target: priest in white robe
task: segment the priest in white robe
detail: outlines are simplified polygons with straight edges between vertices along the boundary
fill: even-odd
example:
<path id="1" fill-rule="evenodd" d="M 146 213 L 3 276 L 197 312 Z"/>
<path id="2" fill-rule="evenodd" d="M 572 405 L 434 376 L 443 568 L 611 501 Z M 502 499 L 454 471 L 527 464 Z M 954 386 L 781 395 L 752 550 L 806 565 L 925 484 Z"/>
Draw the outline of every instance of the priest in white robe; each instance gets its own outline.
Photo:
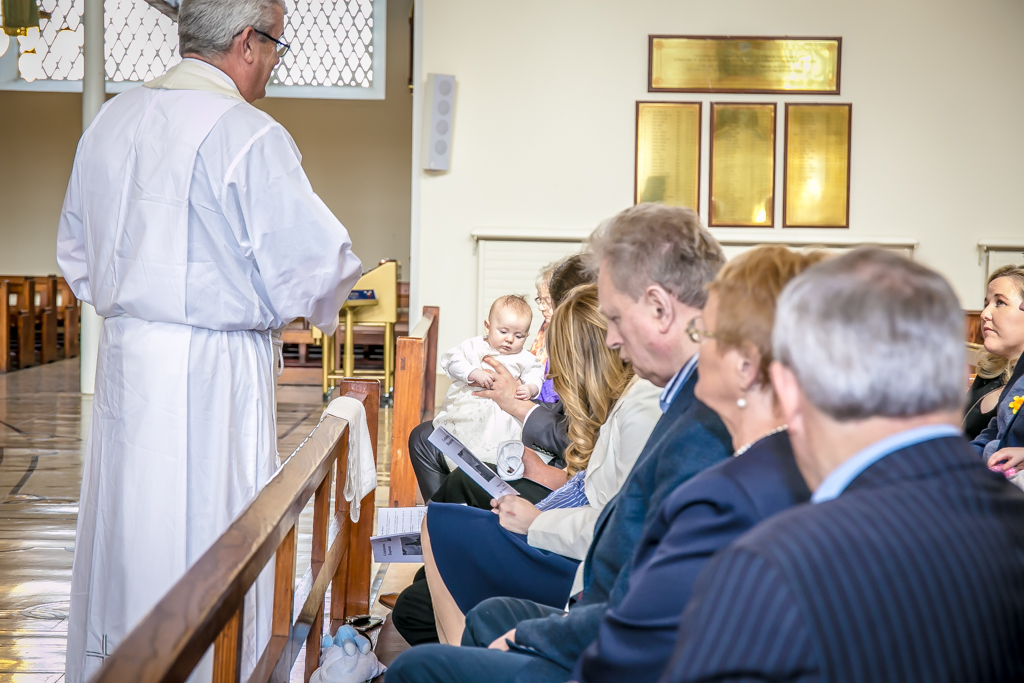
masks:
<path id="1" fill-rule="evenodd" d="M 250 104 L 263 96 L 269 78 L 283 51 L 283 0 L 184 0 L 179 13 L 179 42 L 184 61 L 160 78 L 108 100 L 80 140 L 60 220 L 57 259 L 73 291 L 103 317 L 94 402 L 82 483 L 73 571 L 66 672 L 69 683 L 85 681 L 139 621 L 206 550 L 270 479 L 276 468 L 273 331 L 300 316 L 329 333 L 335 329 L 339 309 L 362 270 L 345 229 L 312 190 L 291 137 L 280 124 Z M 246 675 L 269 637 L 272 566 L 247 596 L 243 669 Z"/>

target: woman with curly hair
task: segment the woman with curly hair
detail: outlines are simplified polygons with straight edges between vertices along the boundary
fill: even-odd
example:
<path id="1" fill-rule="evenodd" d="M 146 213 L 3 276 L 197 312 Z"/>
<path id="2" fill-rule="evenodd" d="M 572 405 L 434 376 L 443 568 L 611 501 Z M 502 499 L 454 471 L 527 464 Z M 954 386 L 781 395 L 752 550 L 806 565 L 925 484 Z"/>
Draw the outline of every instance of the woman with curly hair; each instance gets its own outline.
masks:
<path id="1" fill-rule="evenodd" d="M 515 505 L 514 514 L 498 516 L 487 511 L 456 505 L 431 503 L 424 528 L 426 572 L 441 642 L 459 643 L 465 613 L 485 598 L 502 595 L 526 598 L 562 607 L 572 592 L 579 562 L 586 556 L 600 512 L 623 484 L 661 415 L 658 387 L 635 376 L 630 366 L 619 358 L 618 351 L 606 348 L 607 321 L 599 311 L 596 285 L 584 285 L 573 289 L 556 309 L 546 334 L 553 384 L 561 398 L 569 424 L 565 471 L 547 467 L 547 472 L 534 474 L 557 490 L 536 505 L 520 497 L 503 499 L 503 506 Z"/>

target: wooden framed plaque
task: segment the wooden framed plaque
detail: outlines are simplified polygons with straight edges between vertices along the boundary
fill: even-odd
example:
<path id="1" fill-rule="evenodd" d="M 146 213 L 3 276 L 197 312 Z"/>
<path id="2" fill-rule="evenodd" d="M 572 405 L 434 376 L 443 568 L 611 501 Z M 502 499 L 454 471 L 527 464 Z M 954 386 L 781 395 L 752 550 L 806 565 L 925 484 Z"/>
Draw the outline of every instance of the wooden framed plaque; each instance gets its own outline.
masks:
<path id="1" fill-rule="evenodd" d="M 783 227 L 826 227 L 849 228 L 850 160 L 852 104 L 786 104 L 785 120 Z"/>
<path id="2" fill-rule="evenodd" d="M 840 94 L 841 38 L 807 38 L 650 35 L 649 40 L 649 92 L 779 93 Z"/>
<path id="3" fill-rule="evenodd" d="M 701 121 L 702 103 L 637 102 L 636 117 L 636 145 L 634 203 L 651 202 L 690 208 L 697 212 L 700 186 Z"/>
<path id="4" fill-rule="evenodd" d="M 711 103 L 711 137 L 709 217 L 708 226 L 713 227 L 774 227 L 775 145 L 776 104 Z"/>

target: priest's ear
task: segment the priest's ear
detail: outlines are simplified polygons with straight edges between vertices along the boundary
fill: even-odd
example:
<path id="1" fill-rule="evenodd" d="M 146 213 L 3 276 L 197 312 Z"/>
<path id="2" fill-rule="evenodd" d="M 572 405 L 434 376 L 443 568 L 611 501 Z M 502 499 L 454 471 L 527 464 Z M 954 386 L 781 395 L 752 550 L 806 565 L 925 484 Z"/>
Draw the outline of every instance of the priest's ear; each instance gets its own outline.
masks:
<path id="1" fill-rule="evenodd" d="M 257 44 L 259 40 L 259 36 L 252 27 L 247 27 L 236 39 L 235 45 L 238 52 L 238 56 L 248 64 L 254 64 L 258 58 L 257 50 L 258 50 Z"/>

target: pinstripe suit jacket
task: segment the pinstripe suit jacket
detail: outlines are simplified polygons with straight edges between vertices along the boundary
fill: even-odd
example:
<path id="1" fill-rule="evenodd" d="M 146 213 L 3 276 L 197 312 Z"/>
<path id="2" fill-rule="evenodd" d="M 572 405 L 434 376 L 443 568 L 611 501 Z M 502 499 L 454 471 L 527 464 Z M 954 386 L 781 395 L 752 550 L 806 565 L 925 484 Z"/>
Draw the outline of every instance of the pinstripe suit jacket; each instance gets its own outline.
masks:
<path id="1" fill-rule="evenodd" d="M 728 681 L 747 680 L 905 682 L 1024 681 L 1024 493 L 984 467 L 965 439 L 945 436 L 899 450 L 870 465 L 836 500 L 789 510 L 761 524 L 707 564 L 697 582 L 692 599 L 684 614 L 676 649 L 663 681 Z"/>

